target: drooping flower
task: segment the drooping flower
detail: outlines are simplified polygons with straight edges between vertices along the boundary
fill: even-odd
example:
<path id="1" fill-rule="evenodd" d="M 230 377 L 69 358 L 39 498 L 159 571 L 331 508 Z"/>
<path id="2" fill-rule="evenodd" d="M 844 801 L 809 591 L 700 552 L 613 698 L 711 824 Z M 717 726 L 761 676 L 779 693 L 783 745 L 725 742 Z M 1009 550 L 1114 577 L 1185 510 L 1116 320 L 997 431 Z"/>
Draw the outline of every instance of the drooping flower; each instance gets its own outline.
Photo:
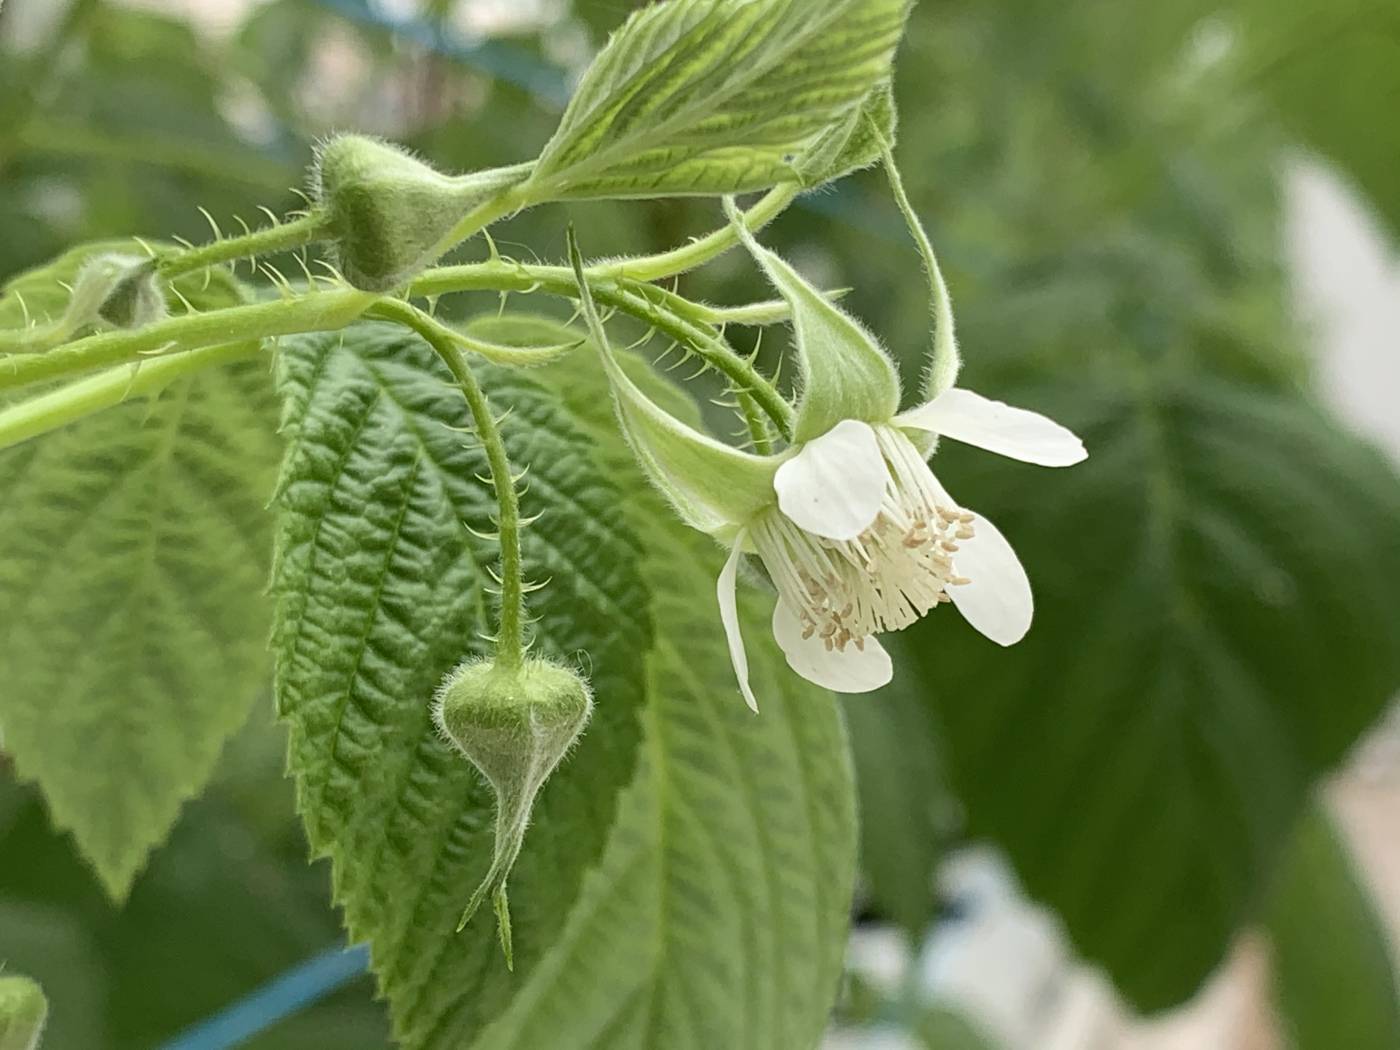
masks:
<path id="1" fill-rule="evenodd" d="M 806 679 L 837 692 L 867 693 L 891 681 L 892 664 L 877 635 L 906 628 L 941 604 L 952 603 L 977 630 L 1002 646 L 1017 643 L 1029 629 L 1034 608 L 1029 580 L 1011 545 L 991 521 L 956 502 L 934 475 L 925 455 L 941 436 L 1044 467 L 1073 465 L 1088 455 L 1074 433 L 1042 415 L 1004 404 L 951 385 L 957 367 L 933 368 L 946 389 L 930 391 L 929 401 L 901 414 L 898 374 L 888 355 L 861 326 L 803 280 L 788 264 L 744 233 L 745 243 L 790 306 L 801 382 L 789 447 L 772 456 L 755 455 L 724 444 L 666 413 L 631 381 L 612 353 L 586 293 L 583 306 L 613 387 L 623 428 L 646 473 L 689 524 L 731 546 L 717 585 L 719 607 L 740 689 L 754 710 L 736 588 L 744 556 L 755 555 L 778 593 L 771 629 L 791 668 Z"/>

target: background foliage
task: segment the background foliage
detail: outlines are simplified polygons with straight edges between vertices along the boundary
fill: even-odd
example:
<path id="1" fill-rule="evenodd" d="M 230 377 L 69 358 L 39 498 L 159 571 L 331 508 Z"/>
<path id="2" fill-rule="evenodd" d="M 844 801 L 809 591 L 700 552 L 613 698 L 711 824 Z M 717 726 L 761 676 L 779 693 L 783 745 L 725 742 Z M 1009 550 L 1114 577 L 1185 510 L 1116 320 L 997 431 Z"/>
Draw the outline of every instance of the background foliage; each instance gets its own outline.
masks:
<path id="1" fill-rule="evenodd" d="M 918 935 L 937 907 L 928 885 L 946 846 L 985 837 L 1005 848 L 1030 893 L 1059 912 L 1075 945 L 1147 1011 L 1188 998 L 1243 927 L 1263 922 L 1279 948 L 1279 992 L 1300 1050 L 1343 1044 L 1348 1022 L 1378 1046 L 1400 1043 L 1387 956 L 1339 840 L 1309 801 L 1319 778 L 1373 721 L 1400 681 L 1400 490 L 1390 469 L 1313 404 L 1305 336 L 1294 325 L 1280 263 L 1278 164 L 1300 148 L 1320 152 L 1354 180 L 1392 230 L 1400 230 L 1400 126 L 1381 113 L 1400 64 L 1382 0 L 1318 3 L 922 0 L 897 66 L 901 161 L 956 292 L 969 386 L 1055 414 L 1086 434 L 1093 456 L 1069 478 L 950 452 L 938 461 L 955 493 L 1001 523 L 1030 565 L 1040 605 L 1027 644 L 1006 654 L 937 615 L 908 640 L 894 694 L 849 702 L 868 908 Z M 119 529 L 79 559 L 84 483 L 133 476 L 131 518 L 183 536 L 149 480 L 162 420 L 197 428 L 202 454 L 160 484 L 235 501 L 238 538 L 269 553 L 272 447 L 219 437 L 229 417 L 257 413 L 271 378 L 260 371 L 240 398 L 166 395 L 0 458 L 7 549 L 0 557 L 0 724 L 20 775 L 0 782 L 0 958 L 44 981 L 53 1001 L 52 1046 L 146 1047 L 340 937 L 325 864 L 310 866 L 281 766 L 281 735 L 261 713 L 227 747 L 206 797 L 191 804 L 118 911 L 56 828 L 76 828 L 61 798 L 21 784 L 51 761 L 77 767 L 123 730 L 105 722 L 76 742 L 15 714 L 21 700 L 56 698 L 43 716 L 72 725 L 74 703 L 100 689 L 132 708 L 165 697 L 202 742 L 164 782 L 178 781 L 109 857 L 76 827 L 107 884 L 120 892 L 272 676 L 253 651 L 184 640 L 206 663 L 174 668 L 125 641 L 131 670 L 106 683 L 77 676 L 57 644 L 104 586 L 193 631 L 169 603 L 230 588 L 213 632 L 258 639 L 272 607 L 257 603 L 266 564 L 231 540 L 154 569 L 148 585 L 81 574 Z M 432 997 L 444 1032 L 486 1027 L 478 1046 L 532 1046 L 557 1018 L 585 1016 L 617 1045 L 804 1045 L 817 1034 L 801 989 L 834 977 L 849 817 L 826 829 L 803 823 L 801 802 L 741 775 L 781 756 L 769 776 L 796 776 L 813 753 L 835 755 L 824 792 L 842 793 L 841 731 L 817 697 L 785 694 L 756 729 L 727 698 L 722 657 L 708 689 L 681 673 L 663 640 L 708 613 L 709 577 L 670 579 L 673 567 L 713 553 L 646 512 L 616 527 L 617 552 L 648 551 L 635 579 L 619 568 L 591 594 L 544 593 L 576 611 L 612 601 L 643 607 L 623 640 L 550 638 L 561 655 L 587 648 L 617 703 L 549 795 L 539 835 L 572 807 L 592 813 L 557 902 L 564 945 L 507 997 L 483 926 L 471 975 L 434 984 L 391 961 L 416 955 L 395 892 L 424 871 L 409 842 L 371 843 L 400 870 L 335 881 L 355 935 L 373 942 L 400 1032 L 408 995 Z M 530 157 L 554 130 L 568 81 L 629 5 L 591 0 L 507 38 L 466 45 L 448 16 L 398 25 L 365 0 L 271 0 L 223 35 L 113 3 L 7 0 L 0 26 L 0 277 L 43 262 L 75 243 L 125 235 L 207 237 L 206 219 L 288 209 L 315 138 L 348 125 L 400 138 L 445 168 L 474 169 Z M 413 528 L 393 540 L 433 551 L 449 581 L 472 586 L 459 539 L 444 539 L 443 507 L 471 517 L 477 497 L 431 471 L 434 455 L 473 470 L 449 440 L 425 462 L 414 424 L 442 414 L 421 361 L 372 377 L 379 348 L 303 342 L 281 349 L 292 430 L 315 438 L 287 461 L 280 493 L 301 523 L 385 531 L 348 518 L 357 493 L 318 488 L 327 458 L 368 455 L 335 414 L 362 403 L 384 456 L 336 482 L 396 487 Z M 916 376 L 928 340 L 926 293 L 878 173 L 802 200 L 769 239 L 867 319 Z M 480 864 L 481 792 L 424 730 L 380 719 L 357 667 L 340 683 L 312 680 L 293 711 L 293 760 L 317 851 L 353 793 L 393 789 L 335 751 L 295 756 L 320 730 L 315 705 L 352 697 L 364 737 L 391 739 L 405 776 L 454 782 L 441 811 L 416 816 L 454 830 L 454 864 Z M 493 386 L 524 402 L 515 447 L 554 450 L 545 481 L 600 502 L 637 483 L 605 436 L 586 375 Z M 713 204 L 670 201 L 571 207 L 591 254 L 666 248 L 716 224 Z M 254 1046 L 385 1045 L 389 1022 L 364 981 L 257 1040 Z M 332 630 L 409 628 L 416 663 L 392 642 L 383 672 L 434 682 L 453 650 L 367 599 Z M 746 946 L 753 974 L 795 951 L 813 967 L 760 987 L 722 968 L 697 985 L 674 959 L 722 960 L 756 913 L 771 915 L 773 943 Z M 683 280 L 686 293 L 725 302 L 753 298 L 754 272 L 735 255 Z M 607 984 L 580 991 L 560 976 L 569 959 L 592 954 L 622 894 L 648 902 L 609 930 Z M 498 239 L 560 256 L 565 212 L 549 207 L 512 221 Z M 67 558 L 76 594 L 47 594 L 44 618 L 17 617 L 19 597 L 55 558 Z M 1366 980 L 1311 970 L 1319 931 L 1345 931 Z M 821 883 L 780 885 L 780 855 L 818 846 Z M 802 912 L 818 898 L 827 923 L 804 950 L 780 903 Z M 49 455 L 74 472 L 55 492 L 34 490 L 30 461 Z M 746 853 L 693 845 L 760 835 L 771 826 L 795 838 Z M 955 1019 L 918 1018 L 933 1048 L 973 1039 Z M 232 695 L 189 708 L 188 675 L 216 676 Z M 366 594 L 355 571 L 323 581 L 329 595 Z M 570 393 L 570 405 L 552 420 L 535 382 Z M 644 674 L 624 666 L 608 645 L 648 653 Z M 313 390 L 306 365 L 318 353 L 336 365 Z M 609 789 L 591 800 L 568 784 L 597 774 Z M 491 1017 L 462 1015 L 470 995 L 489 998 Z M 141 641 L 173 653 L 177 637 L 143 631 Z M 675 801 L 693 792 L 714 804 L 698 814 Z M 367 844 L 375 821 L 345 833 Z M 52 667 L 28 659 L 50 642 Z M 749 1012 L 723 1016 L 741 992 Z"/>

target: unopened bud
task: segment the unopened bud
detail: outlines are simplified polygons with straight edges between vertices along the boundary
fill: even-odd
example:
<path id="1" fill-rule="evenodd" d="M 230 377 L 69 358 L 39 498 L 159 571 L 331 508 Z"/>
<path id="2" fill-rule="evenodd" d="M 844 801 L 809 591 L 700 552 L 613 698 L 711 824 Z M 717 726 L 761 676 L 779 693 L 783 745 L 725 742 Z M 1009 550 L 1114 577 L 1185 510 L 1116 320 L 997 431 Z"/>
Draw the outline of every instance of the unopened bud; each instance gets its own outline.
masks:
<path id="1" fill-rule="evenodd" d="M 493 859 L 486 876 L 471 897 L 457 929 L 464 928 L 489 893 L 495 906 L 502 946 L 509 967 L 513 964 L 506 882 L 523 843 L 533 805 L 540 788 L 579 738 L 592 712 L 590 687 L 573 670 L 543 660 L 529 659 L 517 670 L 487 661 L 466 663 L 447 677 L 438 693 L 433 714 L 444 735 L 479 769 L 496 793 L 497 813 Z"/>
<path id="2" fill-rule="evenodd" d="M 333 139 L 320 148 L 312 175 L 312 195 L 330 222 L 338 269 L 353 286 L 368 291 L 382 292 L 396 289 L 433 260 L 438 247 L 460 218 L 483 198 L 481 188 L 471 181 L 442 174 L 397 146 L 364 136 L 344 135 Z"/>
<path id="3" fill-rule="evenodd" d="M 0 1050 L 34 1050 L 38 1047 L 48 1012 L 48 1004 L 39 986 L 26 976 L 0 976 Z"/>
<path id="4" fill-rule="evenodd" d="M 158 279 L 154 259 L 114 253 L 97 256 L 86 262 L 76 276 L 73 292 L 65 317 L 65 326 L 72 332 L 100 320 L 124 329 L 138 328 L 164 318 L 167 311 L 165 297 Z"/>

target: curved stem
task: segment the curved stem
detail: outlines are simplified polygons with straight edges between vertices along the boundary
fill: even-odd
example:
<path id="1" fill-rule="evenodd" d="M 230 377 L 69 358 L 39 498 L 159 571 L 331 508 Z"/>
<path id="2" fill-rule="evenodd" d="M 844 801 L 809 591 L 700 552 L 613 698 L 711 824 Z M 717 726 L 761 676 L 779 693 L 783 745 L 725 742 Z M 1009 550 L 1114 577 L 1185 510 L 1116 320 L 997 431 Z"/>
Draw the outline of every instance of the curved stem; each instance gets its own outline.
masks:
<path id="1" fill-rule="evenodd" d="M 375 305 L 374 312 L 413 329 L 430 345 L 451 371 L 466 400 L 487 458 L 490 477 L 498 504 L 498 533 L 501 556 L 501 597 L 495 659 L 498 666 L 516 670 L 522 665 L 524 653 L 523 633 L 525 613 L 520 513 L 514 477 L 498 424 L 486 396 L 456 342 L 435 320 L 408 304 L 392 300 L 385 300 Z"/>
<path id="2" fill-rule="evenodd" d="M 230 237 L 193 248 L 163 253 L 158 258 L 158 269 L 161 276 L 168 279 L 213 265 L 294 249 L 325 238 L 330 232 L 329 219 L 323 212 L 314 211 L 299 218 L 241 236 Z"/>
<path id="3" fill-rule="evenodd" d="M 589 277 L 628 279 L 641 282 L 653 281 L 677 275 L 699 267 L 727 251 L 738 243 L 738 234 L 731 223 L 682 247 L 654 255 L 606 261 L 587 267 Z M 743 220 L 749 232 L 757 232 L 779 215 L 800 193 L 803 187 L 793 183 L 780 185 L 771 190 L 743 215 Z"/>
<path id="4" fill-rule="evenodd" d="M 157 392 L 175 379 L 215 366 L 256 356 L 262 349 L 256 341 L 213 346 L 109 370 L 27 400 L 0 409 L 0 449 L 5 449 L 141 395 Z"/>
<path id="5" fill-rule="evenodd" d="M 658 329 L 697 354 L 700 358 L 730 379 L 738 389 L 748 390 L 785 437 L 791 434 L 793 409 L 772 384 L 755 369 L 750 361 L 737 353 L 705 319 L 704 309 L 663 288 L 626 280 L 604 280 L 595 285 L 590 278 L 590 289 L 595 300 L 628 314 Z M 539 291 L 573 300 L 578 299 L 578 287 L 573 272 L 567 268 L 493 260 L 485 263 L 435 269 L 426 272 L 410 285 L 409 296 L 429 298 L 460 291 Z"/>
<path id="6" fill-rule="evenodd" d="M 925 379 L 925 393 L 931 397 L 941 393 L 953 385 L 961 366 L 961 360 L 955 332 L 955 323 L 950 293 L 932 245 L 907 194 L 893 156 L 892 147 L 878 129 L 874 129 L 881 145 L 882 161 L 894 199 L 904 218 L 911 236 L 923 259 L 930 288 L 934 325 L 932 356 Z"/>

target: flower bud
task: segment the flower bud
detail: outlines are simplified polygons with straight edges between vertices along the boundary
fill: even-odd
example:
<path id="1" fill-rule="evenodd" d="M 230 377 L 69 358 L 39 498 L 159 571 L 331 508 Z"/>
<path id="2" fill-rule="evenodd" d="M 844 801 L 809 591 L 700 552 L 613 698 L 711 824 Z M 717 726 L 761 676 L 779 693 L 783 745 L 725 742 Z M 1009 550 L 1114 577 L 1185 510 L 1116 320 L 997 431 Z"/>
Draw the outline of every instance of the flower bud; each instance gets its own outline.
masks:
<path id="1" fill-rule="evenodd" d="M 110 253 L 93 257 L 79 270 L 65 317 L 65 326 L 72 332 L 101 320 L 123 329 L 138 328 L 164 318 L 167 312 L 166 301 L 158 279 L 154 260 L 138 256 Z"/>
<path id="2" fill-rule="evenodd" d="M 34 1050 L 38 1047 L 48 1012 L 48 1004 L 39 986 L 26 976 L 0 976 L 0 1050 Z"/>
<path id="3" fill-rule="evenodd" d="M 325 211 L 331 226 L 339 269 L 352 285 L 366 291 L 383 292 L 395 289 L 432 261 L 437 247 L 459 219 L 483 197 L 480 187 L 471 181 L 446 176 L 393 144 L 357 135 L 341 135 L 320 148 L 312 175 L 312 197 Z"/>
<path id="4" fill-rule="evenodd" d="M 492 895 L 508 967 L 513 965 L 506 882 L 521 848 L 533 805 L 540 788 L 572 747 L 586 726 L 592 711 L 592 695 L 586 682 L 571 670 L 543 660 L 529 659 L 517 669 L 486 661 L 466 663 L 447 677 L 438 693 L 434 709 L 435 720 L 443 733 L 480 771 L 493 788 L 498 803 L 493 859 L 487 874 L 470 899 L 458 926 L 459 932 L 468 923 L 488 893 Z"/>

